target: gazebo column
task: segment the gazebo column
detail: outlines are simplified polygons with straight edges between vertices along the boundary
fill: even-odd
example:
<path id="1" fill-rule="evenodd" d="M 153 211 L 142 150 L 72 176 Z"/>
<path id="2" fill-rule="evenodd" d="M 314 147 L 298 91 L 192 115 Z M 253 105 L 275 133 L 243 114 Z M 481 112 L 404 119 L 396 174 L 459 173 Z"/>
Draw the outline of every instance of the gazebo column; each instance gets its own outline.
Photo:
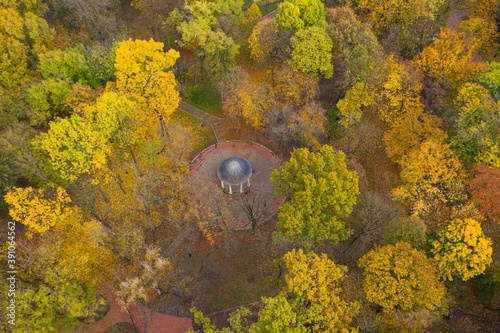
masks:
<path id="1" fill-rule="evenodd" d="M 229 185 L 229 194 L 232 194 L 232 187 L 233 186 Z"/>
<path id="2" fill-rule="evenodd" d="M 223 190 L 224 188 L 224 183 L 221 179 L 221 186 Z"/>
<path id="3" fill-rule="evenodd" d="M 247 184 L 250 188 L 250 177 L 247 181 Z"/>
<path id="4" fill-rule="evenodd" d="M 240 184 L 240 193 L 243 193 L 243 186 L 244 185 Z"/>

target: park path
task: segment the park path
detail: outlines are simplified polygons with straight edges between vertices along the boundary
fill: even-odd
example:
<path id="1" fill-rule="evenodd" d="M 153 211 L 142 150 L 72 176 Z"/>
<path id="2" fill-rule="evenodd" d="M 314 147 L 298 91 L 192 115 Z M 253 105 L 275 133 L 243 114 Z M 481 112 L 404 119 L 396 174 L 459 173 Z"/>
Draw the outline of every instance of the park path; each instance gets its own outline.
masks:
<path id="1" fill-rule="evenodd" d="M 186 333 L 192 327 L 192 318 L 184 318 L 166 315 L 134 303 L 131 307 L 131 314 L 135 324 L 141 333 L 147 332 L 150 333 Z M 110 327 L 121 322 L 127 322 L 132 323 L 131 317 L 126 313 L 122 311 L 120 305 L 117 303 L 115 289 L 111 284 L 104 282 L 97 287 L 97 288 L 102 295 L 110 302 L 110 309 L 104 318 L 90 326 L 86 333 L 101 333 Z"/>
<path id="2" fill-rule="evenodd" d="M 221 137 L 220 128 L 223 118 L 216 117 L 189 104 L 188 104 L 181 100 L 178 105 L 178 109 L 192 116 L 209 124 L 213 131 L 217 142 L 219 142 L 219 138 Z"/>
<path id="3" fill-rule="evenodd" d="M 276 17 L 278 10 L 276 9 L 274 10 L 262 17 L 263 18 L 272 18 Z"/>

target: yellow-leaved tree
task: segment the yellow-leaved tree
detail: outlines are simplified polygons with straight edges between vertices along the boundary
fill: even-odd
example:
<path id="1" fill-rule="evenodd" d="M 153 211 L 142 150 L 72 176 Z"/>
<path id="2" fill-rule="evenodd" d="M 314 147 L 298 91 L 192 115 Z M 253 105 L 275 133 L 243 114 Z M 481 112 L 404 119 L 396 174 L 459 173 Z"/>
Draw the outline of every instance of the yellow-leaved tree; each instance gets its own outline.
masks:
<path id="1" fill-rule="evenodd" d="M 443 28 L 438 38 L 430 45 L 423 50 L 416 58 L 414 62 L 415 66 L 421 69 L 424 74 L 435 77 L 441 83 L 446 83 L 451 82 L 455 87 L 460 85 L 467 81 L 472 81 L 476 75 L 487 71 L 487 65 L 475 61 L 474 56 L 477 51 L 477 43 L 474 38 L 467 37 L 466 33 Z"/>
<path id="2" fill-rule="evenodd" d="M 48 49 L 51 45 L 55 34 L 54 30 L 49 27 L 43 16 L 47 9 L 44 1 L 40 0 L 18 0 L 14 1 L 0 1 L 0 85 L 7 87 L 12 87 L 16 85 L 26 76 L 28 68 L 28 64 L 34 65 L 36 63 L 38 54 L 42 53 Z"/>
<path id="3" fill-rule="evenodd" d="M 466 280 L 483 273 L 492 261 L 492 243 L 490 239 L 486 238 L 479 222 L 470 218 L 456 219 L 450 222 L 447 227 L 439 231 L 429 242 L 431 246 L 430 252 L 437 263 L 437 269 L 440 276 L 445 279 L 452 280 L 454 276 Z"/>
<path id="4" fill-rule="evenodd" d="M 393 25 L 399 25 L 404 29 L 419 17 L 431 15 L 431 10 L 425 0 L 411 0 L 407 1 L 397 0 L 391 0 L 387 1 L 379 0 L 361 0 L 352 2 L 356 10 L 368 17 L 371 24 L 373 24 L 373 28 L 379 35 L 385 32 Z"/>
<path id="5" fill-rule="evenodd" d="M 25 188 L 12 188 L 5 196 L 5 202 L 10 206 L 9 213 L 13 220 L 20 222 L 28 227 L 27 236 L 30 239 L 34 233 L 39 234 L 44 233 L 57 224 L 65 220 L 71 213 L 67 205 L 72 201 L 64 189 L 60 187 L 50 187 L 45 190 L 37 189 L 30 187 Z"/>
<path id="6" fill-rule="evenodd" d="M 342 282 L 347 272 L 347 266 L 337 265 L 326 257 L 326 253 L 319 256 L 313 252 L 305 254 L 300 248 L 298 251 L 293 250 L 285 255 L 283 259 L 287 267 L 288 273 L 285 277 L 285 284 L 280 294 L 273 298 L 263 298 L 266 307 L 259 312 L 259 319 L 253 332 L 358 332 L 352 323 L 360 307 L 357 302 L 349 302 L 343 297 Z"/>
<path id="7" fill-rule="evenodd" d="M 412 248 L 408 243 L 399 242 L 394 245 L 388 245 L 376 248 L 369 252 L 360 259 L 359 264 L 364 270 L 363 274 L 365 278 L 363 284 L 367 300 L 382 307 L 382 312 L 378 317 L 379 325 L 385 327 L 387 331 L 416 331 L 426 324 L 428 318 L 435 319 L 442 313 L 446 312 L 445 305 L 445 287 L 443 282 L 439 280 L 436 270 L 431 260 L 427 259 L 424 252 Z M 396 315 L 407 315 L 420 313 L 421 316 L 415 315 L 416 321 L 410 322 L 398 321 Z M 404 329 L 400 325 L 409 326 Z M 424 320 L 419 321 L 419 317 Z"/>
<path id="8" fill-rule="evenodd" d="M 446 133 L 438 127 L 439 122 L 439 118 L 423 113 L 419 115 L 416 114 L 405 117 L 400 123 L 384 133 L 383 142 L 384 140 L 386 154 L 394 163 L 400 163 L 402 158 L 413 150 L 419 147 L 423 142 L 432 138 L 443 140 L 447 138 Z"/>
<path id="9" fill-rule="evenodd" d="M 109 150 L 108 139 L 100 133 L 94 130 L 93 126 L 84 120 L 81 116 L 75 114 L 68 118 L 60 118 L 50 123 L 50 128 L 48 132 L 38 135 L 31 143 L 34 151 L 45 163 L 47 168 L 56 178 L 60 179 L 64 182 L 71 183 L 77 179 L 82 174 L 90 173 L 94 170 L 101 168 L 106 162 L 106 155 Z"/>
<path id="10" fill-rule="evenodd" d="M 405 186 L 409 189 L 417 188 L 427 186 L 431 186 L 444 185 L 458 180 L 463 179 L 463 172 L 461 163 L 451 150 L 445 143 L 433 138 L 424 142 L 418 147 L 402 158 L 401 163 L 401 177 Z"/>
<path id="11" fill-rule="evenodd" d="M 248 9 L 245 13 L 245 17 L 242 22 L 241 24 L 243 29 L 248 32 L 252 30 L 255 25 L 262 18 L 262 14 L 259 8 L 256 3 L 253 3 Z"/>
<path id="12" fill-rule="evenodd" d="M 104 272 L 109 269 L 113 259 L 111 251 L 103 246 L 104 234 L 99 223 L 93 219 L 87 217 L 75 206 L 70 206 L 72 200 L 64 189 L 60 187 L 48 187 L 44 189 L 29 188 L 15 188 L 8 192 L 5 199 L 9 207 L 9 214 L 13 219 L 27 226 L 28 230 L 26 235 L 29 239 L 36 233 L 43 242 L 42 247 L 50 245 L 54 256 L 58 259 L 58 264 L 62 267 L 70 267 L 75 278 L 84 281 L 89 281 L 95 278 L 96 272 Z"/>
<path id="13" fill-rule="evenodd" d="M 466 200 L 466 192 L 463 184 L 464 172 L 460 162 L 446 143 L 438 139 L 432 138 L 423 142 L 420 146 L 415 148 L 400 160 L 401 170 L 400 175 L 403 183 L 401 187 L 394 189 L 393 194 L 397 199 L 408 204 L 411 210 L 412 215 L 417 216 L 424 220 L 431 232 L 442 227 L 442 223 L 448 218 L 447 215 L 455 204 L 463 204 Z"/>
<path id="14" fill-rule="evenodd" d="M 116 52 L 115 66 L 116 70 L 116 88 L 120 91 L 129 94 L 141 104 L 134 115 L 142 133 L 147 134 L 159 124 L 161 132 L 165 134 L 165 128 L 164 123 L 176 109 L 180 99 L 178 93 L 175 89 L 176 83 L 174 74 L 167 70 L 174 65 L 179 53 L 171 48 L 167 53 L 163 51 L 164 44 L 151 40 L 129 40 L 120 42 Z"/>
<path id="15" fill-rule="evenodd" d="M 477 42 L 477 47 L 483 55 L 488 55 L 493 56 L 498 48 L 498 43 L 495 42 L 499 35 L 498 33 L 496 24 L 491 20 L 486 19 L 481 17 L 473 17 L 465 20 L 460 23 L 459 30 L 465 32 L 469 36 L 474 38 Z"/>
<path id="16" fill-rule="evenodd" d="M 250 55 L 253 60 L 265 65 L 272 73 L 273 69 L 273 64 L 278 52 L 277 47 L 278 29 L 278 25 L 275 19 L 264 18 L 255 25 L 250 36 L 249 36 L 248 40 L 250 51 Z"/>

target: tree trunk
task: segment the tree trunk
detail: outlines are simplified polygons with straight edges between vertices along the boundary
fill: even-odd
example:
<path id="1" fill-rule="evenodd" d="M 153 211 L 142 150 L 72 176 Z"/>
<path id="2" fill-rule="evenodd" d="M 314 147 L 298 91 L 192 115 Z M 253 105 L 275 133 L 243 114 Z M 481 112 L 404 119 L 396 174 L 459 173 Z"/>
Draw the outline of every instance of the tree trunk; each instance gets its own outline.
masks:
<path id="1" fill-rule="evenodd" d="M 197 79 L 197 72 L 198 60 L 198 56 L 196 53 L 195 60 L 194 75 L 194 85 L 196 85 Z"/>
<path id="2" fill-rule="evenodd" d="M 123 194 L 126 194 L 126 191 L 123 189 L 122 184 L 123 182 L 119 174 L 114 175 L 116 174 L 113 171 L 113 166 L 112 168 L 111 162 L 109 157 L 108 155 L 107 160 L 108 166 L 111 172 L 111 174 L 116 183 L 117 183 Z"/>
<path id="3" fill-rule="evenodd" d="M 156 243 L 156 230 L 153 217 L 152 216 L 149 205 L 145 200 L 143 197 L 143 204 L 146 211 L 146 213 L 150 222 L 153 235 L 153 243 Z"/>
<path id="4" fill-rule="evenodd" d="M 140 177 L 144 176 L 143 175 L 140 169 L 134 153 L 133 152 L 132 148 L 130 144 L 128 144 L 129 149 L 134 161 L 134 163 L 138 172 Z"/>
<path id="5" fill-rule="evenodd" d="M 96 185 L 96 186 L 98 190 L 103 197 L 106 203 L 109 203 L 109 200 L 102 190 L 99 184 Z"/>
<path id="6" fill-rule="evenodd" d="M 237 134 L 238 134 L 239 126 L 239 113 L 236 118 L 237 118 L 236 133 Z"/>
<path id="7" fill-rule="evenodd" d="M 140 307 L 143 319 L 144 329 L 144 333 L 148 333 L 148 327 L 147 320 L 147 316 L 143 305 L 139 303 L 139 307 Z"/>
<path id="8" fill-rule="evenodd" d="M 204 79 L 204 69 L 203 64 L 205 59 L 205 55 L 202 55 L 200 58 L 200 67 L 201 77 L 201 81 L 205 80 Z"/>

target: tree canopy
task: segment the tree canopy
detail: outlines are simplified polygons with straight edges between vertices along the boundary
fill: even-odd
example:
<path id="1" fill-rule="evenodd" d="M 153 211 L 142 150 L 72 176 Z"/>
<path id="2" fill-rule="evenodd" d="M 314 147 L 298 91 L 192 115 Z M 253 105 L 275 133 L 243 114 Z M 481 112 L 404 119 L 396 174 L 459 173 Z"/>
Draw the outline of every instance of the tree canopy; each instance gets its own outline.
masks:
<path id="1" fill-rule="evenodd" d="M 351 231 L 345 227 L 345 218 L 349 216 L 356 201 L 356 197 L 359 192 L 358 185 L 358 178 L 355 172 L 348 171 L 344 160 L 345 155 L 341 152 L 335 152 L 332 147 L 325 145 L 316 153 L 312 153 L 303 148 L 294 150 L 289 161 L 284 164 L 280 169 L 273 172 L 271 176 L 271 181 L 279 195 L 287 196 L 291 199 L 281 206 L 279 214 L 279 225 L 290 235 L 298 234 L 320 241 L 328 240 L 335 243 L 345 239 L 350 235 Z"/>
<path id="2" fill-rule="evenodd" d="M 483 272 L 488 267 L 492 260 L 491 255 L 492 253 L 491 240 L 486 238 L 481 227 L 480 223 L 473 219 L 466 218 L 464 219 L 456 219 L 450 222 L 447 227 L 442 230 L 438 231 L 435 237 L 430 239 L 430 243 L 431 247 L 430 252 L 433 258 L 437 263 L 437 268 L 439 275 L 445 279 L 452 280 L 454 276 L 467 280 Z"/>

